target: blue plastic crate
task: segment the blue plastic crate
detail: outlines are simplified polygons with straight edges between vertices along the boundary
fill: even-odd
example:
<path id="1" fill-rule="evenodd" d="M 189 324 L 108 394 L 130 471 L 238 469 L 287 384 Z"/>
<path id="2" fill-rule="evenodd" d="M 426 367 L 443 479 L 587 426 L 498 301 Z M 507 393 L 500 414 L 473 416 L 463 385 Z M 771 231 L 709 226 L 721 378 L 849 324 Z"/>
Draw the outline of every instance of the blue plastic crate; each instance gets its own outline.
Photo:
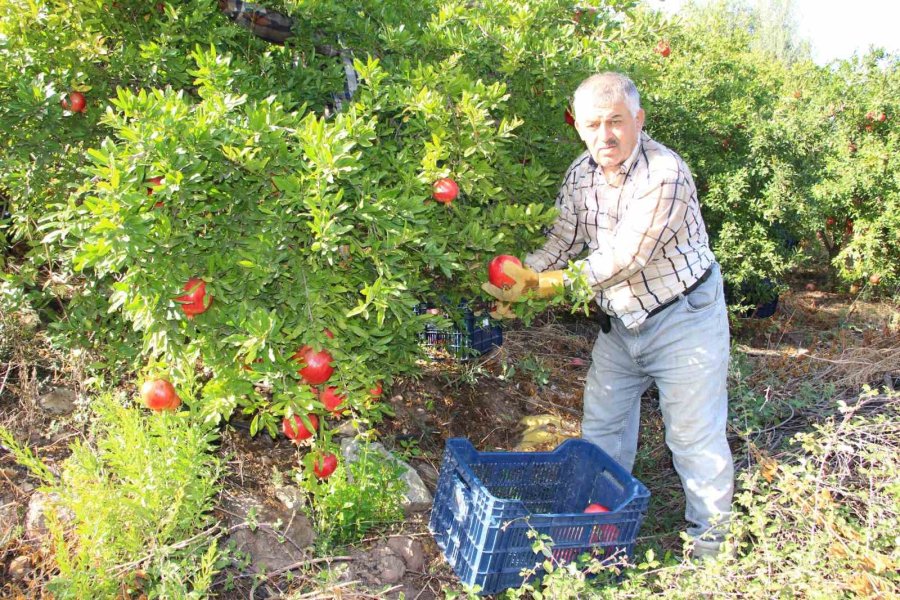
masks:
<path id="1" fill-rule="evenodd" d="M 499 322 L 492 319 L 486 314 L 477 315 L 464 303 L 458 307 L 462 314 L 462 327 L 439 328 L 430 324 L 419 335 L 420 343 L 428 348 L 445 352 L 458 359 L 463 360 L 482 355 L 502 345 L 503 341 L 502 327 Z M 423 303 L 415 307 L 414 311 L 418 315 L 424 314 L 435 306 Z"/>
<path id="2" fill-rule="evenodd" d="M 765 278 L 755 285 L 745 284 L 740 287 L 737 292 L 729 285 L 725 285 L 726 302 L 731 305 L 740 302 L 751 305 L 742 312 L 743 318 L 755 318 L 759 319 L 768 318 L 775 314 L 779 301 L 779 297 L 777 293 L 778 285 L 769 278 Z"/>
<path id="3" fill-rule="evenodd" d="M 429 526 L 434 537 L 449 563 L 464 584 L 481 586 L 481 594 L 494 594 L 508 588 L 521 586 L 526 580 L 520 571 L 538 566 L 545 558 L 534 553 L 528 533 L 532 528 L 553 538 L 553 557 L 560 561 L 571 560 L 585 552 L 608 559 L 632 554 L 635 540 L 647 510 L 650 494 L 647 488 L 594 444 L 580 439 L 568 439 L 552 452 L 478 452 L 467 439 L 451 438 L 446 445 Z M 596 502 L 610 508 L 609 513 L 583 513 L 586 506 Z"/>
<path id="4" fill-rule="evenodd" d="M 755 307 L 748 310 L 746 316 L 760 319 L 772 317 L 775 313 L 778 306 L 779 298 L 777 295 L 773 300 L 760 304 Z"/>

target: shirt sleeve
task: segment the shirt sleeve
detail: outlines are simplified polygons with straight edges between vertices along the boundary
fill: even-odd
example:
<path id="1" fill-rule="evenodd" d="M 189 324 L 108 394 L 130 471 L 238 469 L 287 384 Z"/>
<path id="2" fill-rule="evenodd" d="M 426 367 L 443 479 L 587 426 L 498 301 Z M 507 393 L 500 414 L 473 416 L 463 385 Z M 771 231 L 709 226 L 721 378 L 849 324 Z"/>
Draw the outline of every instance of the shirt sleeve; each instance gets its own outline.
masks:
<path id="1" fill-rule="evenodd" d="M 526 256 L 524 265 L 538 272 L 564 268 L 568 262 L 582 251 L 585 241 L 583 228 L 579 226 L 576 204 L 576 185 L 582 175 L 587 159 L 585 154 L 571 164 L 567 171 L 557 196 L 555 205 L 558 213 L 556 220 L 547 234 L 547 240 L 543 247 Z"/>
<path id="2" fill-rule="evenodd" d="M 671 172 L 661 177 L 651 177 L 647 183 L 639 187 L 612 234 L 599 241 L 599 247 L 586 258 L 576 264 L 585 274 L 590 285 L 595 288 L 606 288 L 626 280 L 646 266 L 658 251 L 668 243 L 683 227 L 692 193 L 689 180 L 680 168 L 677 172 Z"/>

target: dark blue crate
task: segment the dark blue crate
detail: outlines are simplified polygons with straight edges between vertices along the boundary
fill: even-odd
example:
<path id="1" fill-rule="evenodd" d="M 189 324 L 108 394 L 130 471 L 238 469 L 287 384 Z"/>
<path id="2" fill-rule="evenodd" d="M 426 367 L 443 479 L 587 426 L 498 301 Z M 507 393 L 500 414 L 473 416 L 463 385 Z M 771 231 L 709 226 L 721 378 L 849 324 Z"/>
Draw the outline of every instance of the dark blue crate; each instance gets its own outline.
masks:
<path id="1" fill-rule="evenodd" d="M 772 317 L 775 314 L 778 304 L 779 299 L 777 295 L 773 300 L 758 305 L 754 308 L 750 309 L 747 316 L 759 319 Z"/>
<path id="2" fill-rule="evenodd" d="M 552 452 L 479 452 L 464 438 L 451 438 L 446 445 L 429 526 L 434 538 L 463 584 L 480 586 L 482 594 L 494 594 L 506 589 L 520 586 L 527 580 L 520 571 L 537 567 L 545 558 L 532 550 L 533 539 L 527 536 L 530 529 L 553 537 L 553 557 L 559 561 L 571 560 L 586 552 L 603 559 L 613 560 L 633 552 L 635 540 L 647 510 L 650 494 L 646 487 L 595 445 L 582 439 L 568 439 Z M 596 502 L 610 508 L 608 513 L 583 513 L 586 506 Z"/>
<path id="3" fill-rule="evenodd" d="M 745 318 L 755 318 L 759 319 L 768 318 L 775 314 L 779 302 L 778 285 L 768 277 L 753 285 L 745 282 L 736 292 L 730 285 L 726 284 L 725 289 L 726 302 L 730 305 L 741 303 L 749 306 L 739 314 Z"/>
<path id="4" fill-rule="evenodd" d="M 462 327 L 439 328 L 431 324 L 426 325 L 425 330 L 419 334 L 420 343 L 425 347 L 446 352 L 457 359 L 464 360 L 482 355 L 502 345 L 503 341 L 502 325 L 485 314 L 476 316 L 464 302 L 458 307 L 462 314 Z M 422 315 L 435 306 L 428 304 L 419 304 L 414 310 L 416 315 Z"/>

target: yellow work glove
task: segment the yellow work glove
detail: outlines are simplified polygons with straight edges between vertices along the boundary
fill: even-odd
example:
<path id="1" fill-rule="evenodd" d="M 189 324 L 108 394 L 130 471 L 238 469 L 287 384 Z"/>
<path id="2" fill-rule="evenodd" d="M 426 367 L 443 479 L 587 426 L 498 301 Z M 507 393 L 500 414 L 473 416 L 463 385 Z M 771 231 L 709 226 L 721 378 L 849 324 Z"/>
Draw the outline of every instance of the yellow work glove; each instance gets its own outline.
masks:
<path id="1" fill-rule="evenodd" d="M 494 320 L 513 319 L 517 318 L 517 316 L 512 310 L 509 303 L 505 302 L 498 302 L 493 305 L 493 307 L 489 314 Z"/>
<path id="2" fill-rule="evenodd" d="M 525 293 L 534 291 L 539 298 L 546 298 L 554 296 L 564 284 L 563 274 L 562 270 L 549 271 L 538 273 L 529 268 L 517 265 L 510 260 L 503 264 L 503 272 L 514 280 L 514 284 L 507 288 L 500 288 L 486 281 L 481 287 L 485 292 L 503 302 L 515 302 L 520 301 Z"/>

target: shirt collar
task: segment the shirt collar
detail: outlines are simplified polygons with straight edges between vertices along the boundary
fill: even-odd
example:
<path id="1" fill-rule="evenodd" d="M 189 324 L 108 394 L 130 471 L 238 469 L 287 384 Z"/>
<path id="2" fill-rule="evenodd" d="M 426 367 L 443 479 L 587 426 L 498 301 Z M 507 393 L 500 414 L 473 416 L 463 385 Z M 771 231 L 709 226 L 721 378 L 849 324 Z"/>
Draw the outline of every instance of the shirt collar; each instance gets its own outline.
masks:
<path id="1" fill-rule="evenodd" d="M 644 142 L 650 138 L 642 131 L 640 132 L 639 138 L 634 148 L 629 156 L 620 166 L 618 172 L 622 174 L 627 174 L 638 155 Z"/>

